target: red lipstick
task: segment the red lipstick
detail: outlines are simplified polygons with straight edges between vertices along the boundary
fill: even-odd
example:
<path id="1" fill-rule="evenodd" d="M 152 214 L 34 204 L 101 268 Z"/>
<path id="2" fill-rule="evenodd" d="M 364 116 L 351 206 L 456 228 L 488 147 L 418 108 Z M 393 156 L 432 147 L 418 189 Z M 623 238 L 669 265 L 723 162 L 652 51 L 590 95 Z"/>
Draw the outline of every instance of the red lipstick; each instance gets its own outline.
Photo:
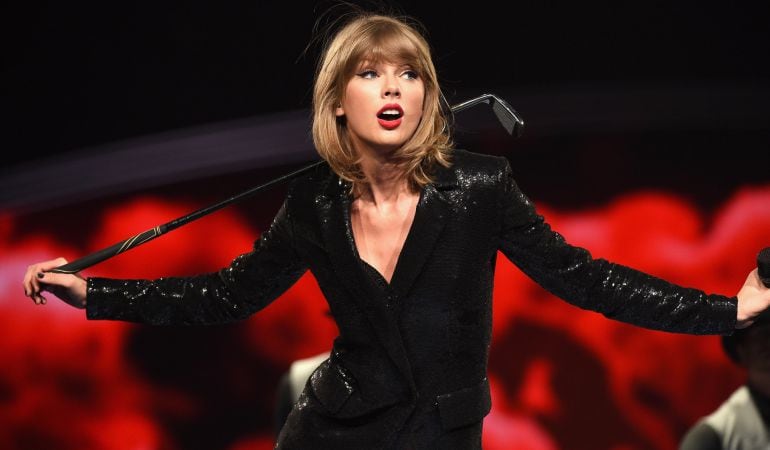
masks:
<path id="1" fill-rule="evenodd" d="M 384 128 L 391 130 L 397 128 L 401 123 L 403 115 L 403 110 L 399 104 L 386 104 L 377 112 L 378 123 Z"/>

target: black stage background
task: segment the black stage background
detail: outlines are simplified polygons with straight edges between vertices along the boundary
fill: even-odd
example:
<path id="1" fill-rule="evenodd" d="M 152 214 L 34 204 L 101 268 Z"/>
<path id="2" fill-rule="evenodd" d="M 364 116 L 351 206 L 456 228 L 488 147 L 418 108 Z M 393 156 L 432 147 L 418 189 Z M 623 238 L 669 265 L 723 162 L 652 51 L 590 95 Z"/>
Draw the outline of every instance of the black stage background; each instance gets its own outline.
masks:
<path id="1" fill-rule="evenodd" d="M 141 135 L 267 113 L 308 108 L 310 101 L 310 87 L 318 46 L 302 52 L 311 40 L 313 24 L 332 2 L 263 2 L 259 1 L 191 2 L 130 2 L 119 6 L 102 2 L 12 2 L 2 7 L 3 35 L 2 103 L 4 160 L 9 165 Z M 768 87 L 770 67 L 766 54 L 770 36 L 768 5 L 764 2 L 733 4 L 722 2 L 643 2 L 623 3 L 474 1 L 466 3 L 402 2 L 392 3 L 425 24 L 445 91 L 451 99 L 459 100 L 458 93 L 473 95 L 485 91 L 581 93 L 607 89 L 709 86 Z M 589 117 L 604 113 L 603 107 L 587 101 L 579 112 Z M 558 113 L 559 100 L 553 98 L 551 114 Z M 685 108 L 689 105 L 671 104 L 672 108 Z M 516 97 L 507 99 L 517 108 Z"/>

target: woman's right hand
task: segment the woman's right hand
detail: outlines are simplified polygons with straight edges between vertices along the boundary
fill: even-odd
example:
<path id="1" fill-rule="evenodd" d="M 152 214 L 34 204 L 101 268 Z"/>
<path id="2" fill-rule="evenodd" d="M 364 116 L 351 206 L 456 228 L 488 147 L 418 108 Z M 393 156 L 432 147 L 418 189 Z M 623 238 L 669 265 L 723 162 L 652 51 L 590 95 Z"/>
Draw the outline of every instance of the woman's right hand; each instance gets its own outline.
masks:
<path id="1" fill-rule="evenodd" d="M 29 266 L 26 272 L 23 280 L 23 284 L 25 295 L 31 298 L 37 305 L 46 304 L 46 298 L 41 294 L 44 290 L 52 293 L 65 302 L 72 306 L 82 309 L 86 307 L 86 301 L 87 285 L 86 280 L 78 274 L 65 274 L 51 273 L 47 271 L 67 263 L 66 259 L 60 257 L 53 260 L 37 263 Z"/>

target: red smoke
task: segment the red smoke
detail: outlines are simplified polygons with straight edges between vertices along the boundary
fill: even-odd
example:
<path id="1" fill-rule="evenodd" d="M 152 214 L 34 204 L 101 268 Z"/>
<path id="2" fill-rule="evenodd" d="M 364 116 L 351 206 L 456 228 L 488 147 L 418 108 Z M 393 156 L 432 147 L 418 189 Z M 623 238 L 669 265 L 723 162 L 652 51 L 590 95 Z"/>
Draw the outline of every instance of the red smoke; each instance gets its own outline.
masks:
<path id="1" fill-rule="evenodd" d="M 35 217 L 0 216 L 0 326 L 4 332 L 0 345 L 0 449 L 213 449 L 244 450 L 272 448 L 271 416 L 276 382 L 291 361 L 329 349 L 337 328 L 325 314 L 327 307 L 311 274 L 307 274 L 270 307 L 242 324 L 214 328 L 166 329 L 113 322 L 86 322 L 84 313 L 52 300 L 43 308 L 22 297 L 21 277 L 28 264 L 62 255 L 70 260 L 202 206 L 143 197 L 105 208 L 58 212 L 45 224 Z M 494 408 L 485 423 L 484 445 L 489 449 L 672 449 L 688 425 L 717 406 L 741 381 L 741 375 L 722 354 L 717 337 L 696 337 L 649 331 L 619 323 L 569 305 L 540 289 L 500 254 L 496 275 L 493 348 L 490 363 Z M 594 255 L 634 267 L 680 284 L 733 296 L 753 266 L 757 251 L 770 242 L 770 194 L 769 188 L 739 190 L 715 215 L 706 217 L 682 199 L 663 193 L 638 193 L 593 210 L 566 213 L 540 207 L 549 222 L 573 244 L 589 248 Z M 93 268 L 85 275 L 135 278 L 182 275 L 215 270 L 250 248 L 258 234 L 241 210 L 224 210 Z M 85 213 L 95 224 L 83 245 L 65 247 L 57 224 L 81 220 Z"/>

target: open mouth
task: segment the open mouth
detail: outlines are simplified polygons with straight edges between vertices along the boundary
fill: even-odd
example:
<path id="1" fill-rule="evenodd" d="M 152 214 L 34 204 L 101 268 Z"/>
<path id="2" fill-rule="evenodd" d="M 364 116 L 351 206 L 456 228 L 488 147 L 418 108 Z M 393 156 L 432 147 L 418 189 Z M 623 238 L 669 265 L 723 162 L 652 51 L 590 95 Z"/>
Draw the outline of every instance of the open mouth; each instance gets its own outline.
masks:
<path id="1" fill-rule="evenodd" d="M 386 105 L 379 111 L 377 115 L 378 121 L 380 125 L 387 129 L 392 129 L 397 127 L 401 122 L 404 113 L 401 107 L 396 104 L 391 105 Z"/>

